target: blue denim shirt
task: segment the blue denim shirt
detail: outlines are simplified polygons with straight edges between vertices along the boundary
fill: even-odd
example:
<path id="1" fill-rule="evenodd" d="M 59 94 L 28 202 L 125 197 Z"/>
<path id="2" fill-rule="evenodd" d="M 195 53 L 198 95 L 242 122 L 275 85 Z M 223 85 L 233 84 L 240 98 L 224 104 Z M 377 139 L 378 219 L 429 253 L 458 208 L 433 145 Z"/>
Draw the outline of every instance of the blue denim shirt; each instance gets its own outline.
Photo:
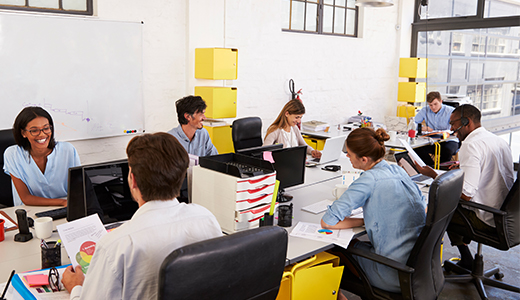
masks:
<path id="1" fill-rule="evenodd" d="M 390 165 L 383 160 L 368 170 L 361 174 L 359 178 L 353 182 L 343 195 L 330 206 L 323 217 L 325 224 L 334 225 L 351 214 L 353 209 L 363 206 L 365 227 L 372 246 L 369 250 L 375 253 L 392 259 L 405 264 L 425 222 L 426 212 L 425 214 L 426 202 L 424 197 L 419 189 L 402 168 L 396 165 Z M 356 258 L 367 275 L 372 285 L 385 290 L 395 292 L 399 291 L 398 272 L 390 268 L 362 258 Z"/>
<path id="2" fill-rule="evenodd" d="M 428 105 L 420 110 L 417 114 L 414 119 L 416 124 L 418 124 L 425 120 L 427 126 L 435 130 L 446 130 L 450 129 L 451 125 L 449 123 L 450 117 L 455 108 L 443 104 L 440 110 L 436 113 L 433 112 Z"/>
<path id="3" fill-rule="evenodd" d="M 190 141 L 182 129 L 181 124 L 177 127 L 172 129 L 167 132 L 172 135 L 176 138 L 189 154 L 198 156 L 202 156 L 217 155 L 218 151 L 213 144 L 206 129 L 202 128 L 197 130 L 192 140 Z"/>

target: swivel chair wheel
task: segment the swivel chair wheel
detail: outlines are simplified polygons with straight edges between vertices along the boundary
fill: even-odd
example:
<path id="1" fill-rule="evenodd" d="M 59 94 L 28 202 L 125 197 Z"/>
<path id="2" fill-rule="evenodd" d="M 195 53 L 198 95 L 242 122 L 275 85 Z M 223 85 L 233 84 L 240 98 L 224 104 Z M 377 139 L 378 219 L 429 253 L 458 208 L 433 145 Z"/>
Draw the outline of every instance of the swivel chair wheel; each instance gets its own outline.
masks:
<path id="1" fill-rule="evenodd" d="M 501 272 L 496 273 L 494 275 L 495 279 L 500 280 L 503 278 L 504 278 L 504 274 Z"/>

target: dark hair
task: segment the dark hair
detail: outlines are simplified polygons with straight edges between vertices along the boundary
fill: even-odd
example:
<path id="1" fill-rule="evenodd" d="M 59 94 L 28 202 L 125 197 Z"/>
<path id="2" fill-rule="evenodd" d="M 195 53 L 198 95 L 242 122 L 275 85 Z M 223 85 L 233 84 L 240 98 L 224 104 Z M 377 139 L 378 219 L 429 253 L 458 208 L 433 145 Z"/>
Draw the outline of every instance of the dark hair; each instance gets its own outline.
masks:
<path id="1" fill-rule="evenodd" d="M 191 96 L 191 95 L 180 99 L 175 102 L 179 122 L 182 126 L 188 124 L 188 121 L 183 114 L 187 113 L 190 115 L 192 115 L 199 112 L 203 112 L 207 107 L 205 101 L 199 96 Z"/>
<path id="2" fill-rule="evenodd" d="M 349 149 L 355 154 L 359 157 L 368 157 L 375 161 L 379 160 L 380 158 L 384 157 L 386 151 L 384 141 L 391 139 L 384 129 L 380 128 L 375 131 L 370 128 L 358 128 L 351 132 L 348 136 L 346 140 L 346 144 Z"/>
<path id="3" fill-rule="evenodd" d="M 28 151 L 32 148 L 27 138 L 23 137 L 22 130 L 25 130 L 28 123 L 38 117 L 42 117 L 46 118 L 51 126 L 51 133 L 50 140 L 48 145 L 48 149 L 54 149 L 56 143 L 54 137 L 54 125 L 53 120 L 51 116 L 47 111 L 40 107 L 34 106 L 25 107 L 16 117 L 12 129 L 16 144 L 21 147 Z"/>
<path id="4" fill-rule="evenodd" d="M 433 102 L 435 99 L 439 99 L 437 100 L 442 101 L 441 95 L 440 93 L 436 91 L 433 91 L 429 93 L 428 92 L 426 101 L 429 103 Z"/>
<path id="5" fill-rule="evenodd" d="M 458 114 L 460 118 L 464 117 L 472 120 L 476 125 L 480 125 L 481 123 L 481 113 L 479 109 L 472 105 L 468 104 L 463 104 L 465 105 L 460 105 L 451 113 L 454 114 Z M 463 111 L 463 115 L 461 115 L 462 109 Z"/>
<path id="6" fill-rule="evenodd" d="M 144 134 L 133 138 L 129 143 L 126 150 L 128 158 L 128 164 L 135 179 L 144 201 L 157 200 L 170 200 L 178 196 L 189 165 L 189 159 L 186 151 L 176 138 L 167 133 L 160 132 L 153 134 Z"/>
<path id="7" fill-rule="evenodd" d="M 305 114 L 305 108 L 301 100 L 297 99 L 292 99 L 286 103 L 277 117 L 273 123 L 269 127 L 267 131 L 266 136 L 272 132 L 280 128 L 285 128 L 288 123 L 285 114 L 287 111 L 291 115 L 301 115 Z"/>

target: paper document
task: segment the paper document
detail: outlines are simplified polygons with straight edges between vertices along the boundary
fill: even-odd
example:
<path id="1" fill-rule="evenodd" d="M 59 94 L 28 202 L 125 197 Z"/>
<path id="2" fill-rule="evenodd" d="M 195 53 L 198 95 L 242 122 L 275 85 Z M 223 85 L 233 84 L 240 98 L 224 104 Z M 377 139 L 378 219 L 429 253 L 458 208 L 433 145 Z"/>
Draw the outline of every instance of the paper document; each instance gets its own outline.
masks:
<path id="1" fill-rule="evenodd" d="M 86 274 L 97 243 L 107 232 L 97 214 L 94 214 L 83 218 L 56 226 L 57 229 L 63 244 L 74 268 L 79 265 L 81 266 L 84 273 Z"/>
<path id="2" fill-rule="evenodd" d="M 422 167 L 423 167 L 426 165 L 423 161 L 417 154 L 413 149 L 408 142 L 402 139 L 399 139 L 399 140 L 404 147 L 405 147 L 412 159 L 416 162 Z"/>
<path id="3" fill-rule="evenodd" d="M 333 243 L 346 249 L 354 235 L 353 229 L 336 229 L 332 230 L 328 229 L 323 229 L 320 224 L 309 223 L 305 222 L 299 222 L 295 227 L 290 234 L 292 236 L 304 238 L 329 243 Z"/>
<path id="4" fill-rule="evenodd" d="M 12 230 L 12 229 L 16 229 L 17 225 L 9 218 L 5 212 L 0 212 L 0 219 L 2 219 L 5 221 L 4 226 L 5 231 Z"/>
<path id="5" fill-rule="evenodd" d="M 333 203 L 333 200 L 326 199 L 321 201 L 320 201 L 308 206 L 302 207 L 302 210 L 315 214 L 318 214 L 327 210 L 327 207 Z"/>

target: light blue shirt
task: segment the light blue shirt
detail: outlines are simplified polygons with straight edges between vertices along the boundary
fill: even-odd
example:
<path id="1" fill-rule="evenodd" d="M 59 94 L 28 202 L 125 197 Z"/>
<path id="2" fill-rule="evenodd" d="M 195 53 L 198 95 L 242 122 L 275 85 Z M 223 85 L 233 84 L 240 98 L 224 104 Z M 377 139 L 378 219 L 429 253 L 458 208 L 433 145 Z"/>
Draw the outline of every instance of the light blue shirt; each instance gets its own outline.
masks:
<path id="1" fill-rule="evenodd" d="M 189 154 L 198 156 L 202 156 L 217 155 L 218 151 L 213 144 L 206 129 L 202 128 L 197 130 L 191 142 L 182 129 L 181 124 L 177 127 L 172 129 L 167 132 L 172 135 L 176 138 Z"/>
<path id="2" fill-rule="evenodd" d="M 450 127 L 449 120 L 450 122 L 450 117 L 455 108 L 450 106 L 445 105 L 443 104 L 440 110 L 436 114 L 431 110 L 429 106 L 423 107 L 415 117 L 415 123 L 419 124 L 425 120 L 426 125 L 434 130 L 449 130 L 451 126 Z"/>
<path id="3" fill-rule="evenodd" d="M 80 165 L 80 160 L 77 152 L 73 145 L 67 142 L 56 142 L 56 145 L 52 152 L 47 156 L 47 161 L 44 175 L 41 171 L 29 153 L 21 147 L 16 145 L 11 146 L 4 151 L 4 171 L 7 175 L 11 175 L 23 181 L 32 195 L 51 199 L 67 197 L 68 173 L 68 168 Z M 14 206 L 23 204 L 14 185 L 12 183 Z"/>
<path id="4" fill-rule="evenodd" d="M 329 206 L 322 219 L 326 224 L 335 225 L 351 214 L 352 210 L 362 206 L 363 208 L 366 231 L 372 245 L 371 251 L 375 253 L 392 259 L 405 264 L 412 249 L 425 223 L 425 215 L 426 202 L 419 189 L 402 168 L 396 165 L 390 165 L 383 160 L 370 169 L 362 173 L 358 179 L 354 181 L 338 200 Z M 397 271 L 369 260 L 363 258 L 355 257 L 367 275 L 372 285 L 391 292 L 398 292 L 400 286 Z"/>

